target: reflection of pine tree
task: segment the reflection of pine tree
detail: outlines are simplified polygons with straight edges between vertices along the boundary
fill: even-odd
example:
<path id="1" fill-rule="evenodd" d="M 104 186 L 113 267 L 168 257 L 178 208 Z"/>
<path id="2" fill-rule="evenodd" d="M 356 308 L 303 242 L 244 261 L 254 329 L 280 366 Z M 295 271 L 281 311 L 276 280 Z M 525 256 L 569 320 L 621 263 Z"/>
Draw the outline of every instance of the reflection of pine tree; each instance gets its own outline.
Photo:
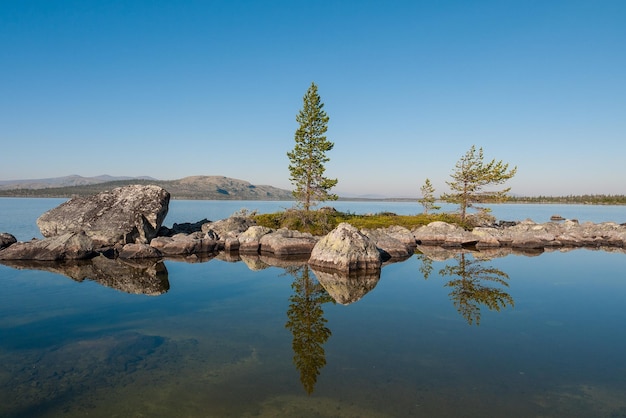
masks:
<path id="1" fill-rule="evenodd" d="M 285 326 L 290 329 L 293 335 L 292 347 L 294 352 L 293 362 L 300 373 L 301 383 L 308 394 L 312 393 L 320 371 L 326 365 L 325 353 L 323 345 L 331 335 L 331 331 L 325 325 L 327 321 L 323 316 L 322 304 L 333 301 L 326 291 L 316 280 L 311 278 L 308 266 L 304 266 L 287 271 L 295 277 L 292 287 L 295 293 L 290 297 L 290 304 L 287 314 L 289 319 Z"/>
<path id="2" fill-rule="evenodd" d="M 433 268 L 432 263 L 433 261 L 424 254 L 416 254 L 416 258 L 421 261 L 421 266 L 420 264 L 419 270 L 423 275 L 426 281 L 429 277 L 431 273 Z"/>
<path id="3" fill-rule="evenodd" d="M 460 314 L 467 320 L 468 324 L 480 324 L 481 315 L 480 310 L 480 304 L 491 310 L 499 311 L 508 305 L 514 306 L 514 300 L 509 294 L 498 288 L 484 285 L 483 281 L 493 282 L 508 287 L 509 276 L 503 271 L 490 267 L 485 267 L 477 260 L 466 260 L 465 254 L 460 254 L 455 257 L 459 264 L 452 266 L 447 266 L 440 270 L 440 275 L 458 276 L 460 278 L 450 280 L 445 286 L 453 288 L 449 295 Z"/>

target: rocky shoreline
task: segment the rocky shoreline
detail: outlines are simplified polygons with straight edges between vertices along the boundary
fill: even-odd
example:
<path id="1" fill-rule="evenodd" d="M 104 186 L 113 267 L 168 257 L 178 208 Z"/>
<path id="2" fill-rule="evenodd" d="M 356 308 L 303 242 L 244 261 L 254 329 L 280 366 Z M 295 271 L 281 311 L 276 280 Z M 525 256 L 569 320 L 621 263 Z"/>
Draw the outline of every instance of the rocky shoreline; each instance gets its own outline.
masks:
<path id="1" fill-rule="evenodd" d="M 213 222 L 205 219 L 194 223 L 176 224 L 170 229 L 162 226 L 169 204 L 169 193 L 159 186 L 127 186 L 86 198 L 73 199 L 42 215 L 36 222 L 45 238 L 20 243 L 9 233 L 0 233 L 0 262 L 7 264 L 29 261 L 64 262 L 76 260 L 88 260 L 101 256 L 111 259 L 144 260 L 175 258 L 192 261 L 222 253 L 246 256 L 268 256 L 274 259 L 298 258 L 307 262 L 312 268 L 349 273 L 355 271 L 380 269 L 384 262 L 406 259 L 415 253 L 416 248 L 426 254 L 434 247 L 450 250 L 468 249 L 485 253 L 506 249 L 536 253 L 552 249 L 597 248 L 626 252 L 626 225 L 611 222 L 579 224 L 576 220 L 555 221 L 539 224 L 529 220 L 488 227 L 476 227 L 471 232 L 452 224 L 437 221 L 411 230 L 398 226 L 369 230 L 358 230 L 345 222 L 323 237 L 286 229 L 273 230 L 256 224 L 251 218 L 239 216 Z"/>

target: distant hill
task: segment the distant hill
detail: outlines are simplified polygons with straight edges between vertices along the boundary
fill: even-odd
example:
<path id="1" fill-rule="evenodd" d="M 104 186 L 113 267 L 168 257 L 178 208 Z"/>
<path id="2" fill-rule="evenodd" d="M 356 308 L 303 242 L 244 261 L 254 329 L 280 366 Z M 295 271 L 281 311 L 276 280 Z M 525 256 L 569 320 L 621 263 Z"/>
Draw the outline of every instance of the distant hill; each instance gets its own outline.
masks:
<path id="1" fill-rule="evenodd" d="M 193 176 L 175 180 L 159 180 L 148 177 L 135 178 L 102 176 L 94 177 L 68 176 L 58 178 L 30 180 L 0 181 L 0 196 L 11 197 L 69 197 L 91 195 L 117 187 L 133 184 L 154 184 L 162 187 L 170 193 L 173 199 L 200 200 L 293 200 L 291 191 L 266 185 L 254 185 L 246 181 L 222 176 Z"/>
<path id="2" fill-rule="evenodd" d="M 85 177 L 78 175 L 71 175 L 62 177 L 38 179 L 16 180 L 0 181 L 0 190 L 27 189 L 34 189 L 55 188 L 79 186 L 96 184 L 115 181 L 119 181 L 136 179 L 149 180 L 155 180 L 154 178 L 146 176 L 138 177 L 101 175 L 93 177 Z"/>

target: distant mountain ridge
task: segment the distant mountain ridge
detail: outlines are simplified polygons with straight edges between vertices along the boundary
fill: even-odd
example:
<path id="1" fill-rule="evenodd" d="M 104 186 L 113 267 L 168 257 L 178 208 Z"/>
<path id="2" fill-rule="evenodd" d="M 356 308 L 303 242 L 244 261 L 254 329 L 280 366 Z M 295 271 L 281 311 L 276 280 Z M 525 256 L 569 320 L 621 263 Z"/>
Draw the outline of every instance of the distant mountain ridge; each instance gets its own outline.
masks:
<path id="1" fill-rule="evenodd" d="M 254 185 L 246 181 L 222 176 L 191 176 L 176 180 L 160 180 L 149 177 L 114 177 L 106 175 L 94 177 L 83 177 L 75 175 L 56 178 L 27 180 L 0 181 L 0 196 L 23 197 L 69 197 L 91 195 L 117 187 L 132 184 L 153 184 L 165 188 L 171 195 L 173 199 L 204 200 L 293 200 L 291 191 L 266 185 Z"/>
<path id="2" fill-rule="evenodd" d="M 71 187 L 76 186 L 96 184 L 114 181 L 119 181 L 136 179 L 149 180 L 157 180 L 148 176 L 135 177 L 125 176 L 117 176 L 103 175 L 91 177 L 85 177 L 78 175 L 69 175 L 61 177 L 38 179 L 10 180 L 0 180 L 0 190 L 25 189 L 40 189 L 58 187 Z"/>

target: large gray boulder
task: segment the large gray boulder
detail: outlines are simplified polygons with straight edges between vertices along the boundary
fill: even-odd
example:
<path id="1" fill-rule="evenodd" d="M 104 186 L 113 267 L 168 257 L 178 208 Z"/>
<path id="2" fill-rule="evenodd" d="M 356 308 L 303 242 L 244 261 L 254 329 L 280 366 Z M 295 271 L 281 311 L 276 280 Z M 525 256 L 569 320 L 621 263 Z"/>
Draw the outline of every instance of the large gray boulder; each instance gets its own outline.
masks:
<path id="1" fill-rule="evenodd" d="M 91 196 L 74 198 L 47 212 L 37 219 L 37 224 L 44 237 L 52 237 L 71 232 L 84 231 L 93 241 L 96 246 L 104 247 L 130 243 L 149 243 L 151 239 L 155 237 L 168 211 L 170 195 L 165 189 L 154 185 L 131 185 L 118 188 Z"/>
<path id="2" fill-rule="evenodd" d="M 364 269 L 380 269 L 381 265 L 381 254 L 373 241 L 354 227 L 347 223 L 341 223 L 332 231 L 324 237 L 314 246 L 308 263 L 313 267 L 317 267 L 324 270 L 336 270 L 346 272 L 354 271 Z"/>
<path id="3" fill-rule="evenodd" d="M 26 242 L 18 242 L 0 251 L 0 260 L 33 260 L 50 261 L 79 260 L 92 258 L 97 255 L 94 249 L 93 241 L 83 231 L 62 234 L 61 235 L 41 240 L 34 240 Z"/>

